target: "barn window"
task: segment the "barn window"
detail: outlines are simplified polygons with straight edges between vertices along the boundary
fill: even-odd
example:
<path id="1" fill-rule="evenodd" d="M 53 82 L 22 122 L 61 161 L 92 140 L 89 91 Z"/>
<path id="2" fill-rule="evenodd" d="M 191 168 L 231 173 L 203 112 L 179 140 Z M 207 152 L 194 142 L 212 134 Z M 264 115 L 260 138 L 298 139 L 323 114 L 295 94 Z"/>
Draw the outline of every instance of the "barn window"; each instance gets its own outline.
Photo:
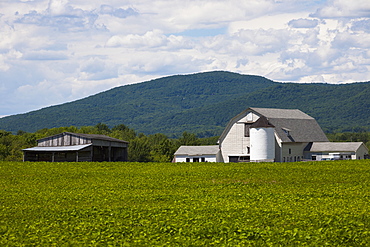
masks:
<path id="1" fill-rule="evenodd" d="M 250 161 L 250 156 L 241 156 L 240 155 L 239 160 L 243 162 Z"/>
<path id="2" fill-rule="evenodd" d="M 199 158 L 193 158 L 193 162 L 199 162 Z"/>
<path id="3" fill-rule="evenodd" d="M 250 126 L 253 124 L 251 123 L 245 123 L 244 136 L 246 137 L 250 137 Z"/>
<path id="4" fill-rule="evenodd" d="M 190 158 L 186 158 L 186 162 L 190 162 Z"/>
<path id="5" fill-rule="evenodd" d="M 201 157 L 201 162 L 205 162 L 205 157 Z"/>
<path id="6" fill-rule="evenodd" d="M 237 163 L 239 159 L 239 157 L 237 156 L 229 156 L 229 162 Z"/>
<path id="7" fill-rule="evenodd" d="M 291 154 L 291 148 L 289 148 L 289 154 Z"/>

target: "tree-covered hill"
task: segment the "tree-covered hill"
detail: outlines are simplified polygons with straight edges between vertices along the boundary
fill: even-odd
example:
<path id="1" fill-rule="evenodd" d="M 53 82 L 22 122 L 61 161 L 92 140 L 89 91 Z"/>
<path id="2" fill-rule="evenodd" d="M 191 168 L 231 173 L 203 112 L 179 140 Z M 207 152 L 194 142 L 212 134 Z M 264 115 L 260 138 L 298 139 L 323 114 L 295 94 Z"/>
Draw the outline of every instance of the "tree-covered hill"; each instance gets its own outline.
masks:
<path id="1" fill-rule="evenodd" d="M 170 76 L 146 82 L 119 87 L 76 101 L 60 105 L 45 108 L 32 112 L 7 117 L 0 119 L 0 129 L 15 132 L 19 130 L 31 132 L 44 128 L 50 128 L 62 126 L 92 126 L 98 123 L 104 123 L 111 127 L 120 124 L 124 124 L 144 134 L 163 133 L 171 136 L 180 134 L 185 131 L 197 133 L 201 136 L 208 136 L 220 134 L 228 121 L 234 116 L 243 110 L 249 107 L 296 108 L 305 112 L 318 120 L 319 124 L 326 130 L 352 130 L 357 127 L 370 128 L 370 82 L 339 85 L 323 84 L 278 83 L 259 76 L 244 75 L 228 72 L 218 71 L 194 74 Z"/>

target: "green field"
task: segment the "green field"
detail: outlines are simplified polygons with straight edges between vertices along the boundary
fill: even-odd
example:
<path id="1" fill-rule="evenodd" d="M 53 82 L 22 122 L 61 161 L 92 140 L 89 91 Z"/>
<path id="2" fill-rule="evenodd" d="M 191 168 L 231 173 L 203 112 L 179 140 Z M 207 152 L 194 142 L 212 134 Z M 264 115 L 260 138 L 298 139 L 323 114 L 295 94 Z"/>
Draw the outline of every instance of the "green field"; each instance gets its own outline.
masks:
<path id="1" fill-rule="evenodd" d="M 0 162 L 0 246 L 303 246 L 370 246 L 370 160 L 356 161 L 301 162 L 295 163 L 255 163 L 233 164 L 197 163 L 39 163 Z"/>

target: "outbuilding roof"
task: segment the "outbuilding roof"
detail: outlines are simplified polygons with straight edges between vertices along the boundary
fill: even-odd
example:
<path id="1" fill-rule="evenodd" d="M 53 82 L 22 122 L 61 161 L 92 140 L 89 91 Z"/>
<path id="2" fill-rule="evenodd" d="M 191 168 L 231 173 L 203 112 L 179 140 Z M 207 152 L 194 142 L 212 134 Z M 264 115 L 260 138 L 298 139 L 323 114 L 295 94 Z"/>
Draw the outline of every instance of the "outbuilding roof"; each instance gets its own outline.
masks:
<path id="1" fill-rule="evenodd" d="M 187 155 L 191 156 L 204 155 L 216 155 L 220 150 L 218 145 L 211 145 L 209 146 L 180 146 L 178 150 L 176 151 L 174 155 Z"/>
<path id="2" fill-rule="evenodd" d="M 23 151 L 38 151 L 47 152 L 51 152 L 74 151 L 78 151 L 88 147 L 92 145 L 93 144 L 85 144 L 83 145 L 62 146 L 55 146 L 49 147 L 51 146 L 46 147 L 42 146 L 38 146 L 30 148 L 23 149 Z"/>
<path id="3" fill-rule="evenodd" d="M 364 143 L 360 142 L 315 142 L 311 144 L 313 145 L 308 145 L 307 149 L 305 149 L 305 151 L 316 152 L 342 152 L 347 151 L 356 152 L 360 147 Z"/>

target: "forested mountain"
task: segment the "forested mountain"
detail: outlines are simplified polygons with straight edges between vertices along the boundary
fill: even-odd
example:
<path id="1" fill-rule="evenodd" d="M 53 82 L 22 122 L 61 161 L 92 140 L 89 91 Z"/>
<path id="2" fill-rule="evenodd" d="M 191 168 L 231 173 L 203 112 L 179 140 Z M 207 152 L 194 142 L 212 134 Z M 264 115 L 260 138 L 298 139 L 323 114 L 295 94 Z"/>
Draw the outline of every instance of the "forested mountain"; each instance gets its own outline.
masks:
<path id="1" fill-rule="evenodd" d="M 228 72 L 217 71 L 195 74 L 170 76 L 146 82 L 119 87 L 76 101 L 46 108 L 24 114 L 14 115 L 0 119 L 0 129 L 15 132 L 19 130 L 31 132 L 44 128 L 50 128 L 62 126 L 92 126 L 98 123 L 104 123 L 111 127 L 122 123 L 144 134 L 162 133 L 170 136 L 177 136 L 185 131 L 199 134 L 199 136 L 206 136 L 219 135 L 229 120 L 238 113 L 249 107 L 292 108 L 300 109 L 318 120 L 319 124 L 327 131 L 370 129 L 370 82 L 337 85 L 327 84 L 316 84 L 278 83 L 259 76 L 244 75 Z"/>

